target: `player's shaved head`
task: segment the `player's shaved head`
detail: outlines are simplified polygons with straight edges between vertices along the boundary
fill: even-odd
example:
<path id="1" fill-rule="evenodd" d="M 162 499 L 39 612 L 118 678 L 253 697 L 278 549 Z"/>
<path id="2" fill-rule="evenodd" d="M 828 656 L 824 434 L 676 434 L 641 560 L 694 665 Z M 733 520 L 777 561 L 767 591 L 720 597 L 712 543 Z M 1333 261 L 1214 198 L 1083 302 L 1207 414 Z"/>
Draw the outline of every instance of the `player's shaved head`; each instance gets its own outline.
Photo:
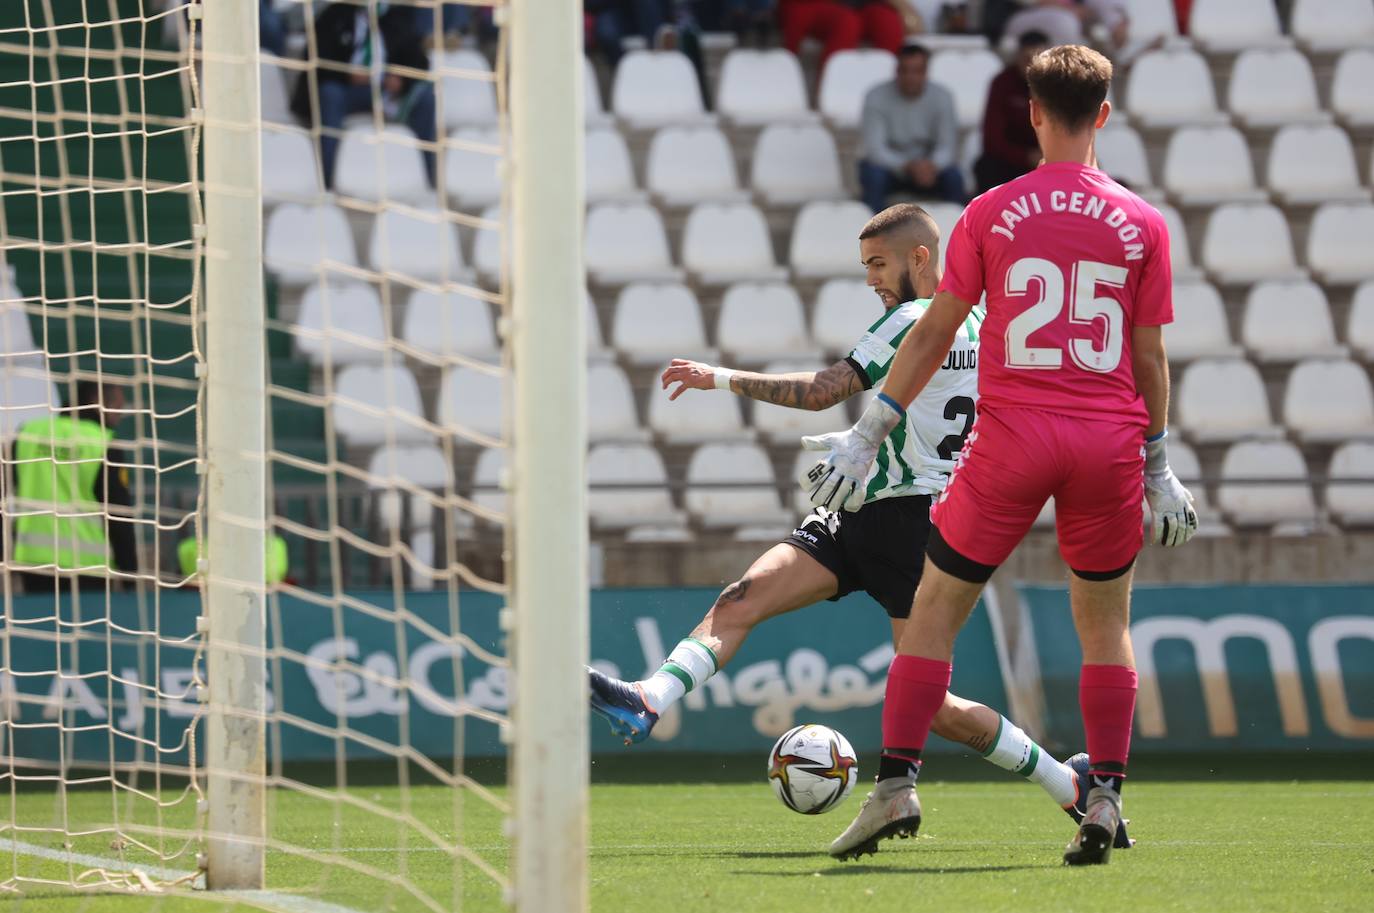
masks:
<path id="1" fill-rule="evenodd" d="M 902 203 L 887 208 L 874 215 L 865 225 L 859 236 L 860 241 L 879 237 L 889 241 L 895 246 L 909 243 L 909 247 L 926 246 L 933 256 L 938 253 L 939 229 L 932 217 L 921 206 L 911 203 Z"/>
<path id="2" fill-rule="evenodd" d="M 874 289 L 887 307 L 933 294 L 939 279 L 938 267 L 939 229 L 930 214 L 916 204 L 905 203 L 890 207 L 873 216 L 865 225 L 859 236 L 861 260 L 868 274 L 868 285 Z"/>
<path id="3" fill-rule="evenodd" d="M 1112 63 L 1099 52 L 1081 45 L 1060 45 L 1043 50 L 1032 58 L 1026 74 L 1030 95 L 1052 120 L 1068 133 L 1075 133 L 1086 128 L 1096 120 L 1106 98 L 1113 74 Z"/>

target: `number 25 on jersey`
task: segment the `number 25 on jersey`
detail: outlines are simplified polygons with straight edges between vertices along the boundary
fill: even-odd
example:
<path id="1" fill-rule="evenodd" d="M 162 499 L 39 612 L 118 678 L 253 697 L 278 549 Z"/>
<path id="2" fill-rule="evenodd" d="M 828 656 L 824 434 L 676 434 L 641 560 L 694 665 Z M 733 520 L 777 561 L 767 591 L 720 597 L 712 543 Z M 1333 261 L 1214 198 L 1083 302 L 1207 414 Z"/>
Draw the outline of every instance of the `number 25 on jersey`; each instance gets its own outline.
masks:
<path id="1" fill-rule="evenodd" d="M 1091 326 L 1101 319 L 1105 326 L 1100 349 L 1094 339 L 1078 337 L 1068 340 L 1067 349 L 1072 362 L 1086 371 L 1106 374 L 1115 371 L 1121 360 L 1124 324 L 1123 310 L 1117 299 L 1097 296 L 1098 287 L 1123 288 L 1129 273 L 1125 267 L 1083 260 L 1073 265 L 1068 281 L 1069 323 Z M 1009 369 L 1054 370 L 1063 366 L 1063 350 L 1058 347 L 1031 346 L 1028 342 L 1030 336 L 1059 318 L 1066 304 L 1066 283 L 1064 273 L 1055 263 L 1041 258 L 1027 257 L 1014 262 L 1006 273 L 1006 292 L 1009 296 L 1029 294 L 1034 279 L 1039 288 L 1039 300 L 1008 323 L 1006 334 L 1006 362 Z"/>

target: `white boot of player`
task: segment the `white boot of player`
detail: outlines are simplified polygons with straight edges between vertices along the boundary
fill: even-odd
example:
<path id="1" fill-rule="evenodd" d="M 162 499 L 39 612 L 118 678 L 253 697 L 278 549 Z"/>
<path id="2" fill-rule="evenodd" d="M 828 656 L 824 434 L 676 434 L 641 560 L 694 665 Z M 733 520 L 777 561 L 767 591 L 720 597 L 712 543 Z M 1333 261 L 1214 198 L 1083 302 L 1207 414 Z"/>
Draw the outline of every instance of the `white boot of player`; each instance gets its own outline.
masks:
<path id="1" fill-rule="evenodd" d="M 916 834 L 921 820 L 921 808 L 915 789 L 916 776 L 881 779 L 866 798 L 856 818 L 840 837 L 832 843 L 829 851 L 832 856 L 842 860 L 857 858 L 865 854 L 876 853 L 879 840 L 899 836 L 904 838 Z"/>
<path id="2" fill-rule="evenodd" d="M 1109 860 L 1116 833 L 1121 823 L 1122 800 L 1119 793 L 1107 786 L 1095 786 L 1088 793 L 1086 810 L 1078 832 L 1066 849 L 1063 858 L 1066 865 L 1081 865 L 1106 864 Z"/>

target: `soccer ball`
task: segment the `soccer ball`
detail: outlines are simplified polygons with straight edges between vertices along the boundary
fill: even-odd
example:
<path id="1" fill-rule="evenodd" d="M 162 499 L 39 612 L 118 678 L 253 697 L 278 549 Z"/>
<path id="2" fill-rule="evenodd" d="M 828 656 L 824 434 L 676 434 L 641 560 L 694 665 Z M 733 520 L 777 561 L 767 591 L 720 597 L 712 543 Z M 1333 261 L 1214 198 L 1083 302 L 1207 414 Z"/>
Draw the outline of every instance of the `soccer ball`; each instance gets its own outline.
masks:
<path id="1" fill-rule="evenodd" d="M 780 800 L 793 811 L 810 815 L 822 814 L 831 810 L 849 795 L 857 781 L 858 767 L 856 755 L 848 740 L 840 733 L 826 726 L 815 724 L 805 724 L 793 728 L 780 737 L 770 752 L 768 774 L 770 783 Z"/>

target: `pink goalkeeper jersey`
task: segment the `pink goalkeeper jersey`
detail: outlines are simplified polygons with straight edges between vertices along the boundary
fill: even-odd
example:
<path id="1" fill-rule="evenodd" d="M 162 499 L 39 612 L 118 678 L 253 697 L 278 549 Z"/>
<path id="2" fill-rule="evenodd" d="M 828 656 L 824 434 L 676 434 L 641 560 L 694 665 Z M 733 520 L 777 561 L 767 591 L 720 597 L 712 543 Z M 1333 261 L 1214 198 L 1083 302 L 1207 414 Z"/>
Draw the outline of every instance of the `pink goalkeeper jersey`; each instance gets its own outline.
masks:
<path id="1" fill-rule="evenodd" d="M 948 238 L 945 273 L 938 289 L 975 304 L 987 293 L 987 315 L 980 334 L 979 381 L 980 407 L 1021 406 L 1146 426 L 1149 417 L 1135 384 L 1132 361 L 1132 327 L 1163 325 L 1173 321 L 1171 261 L 1166 223 L 1157 210 L 1098 170 L 1077 163 L 1050 163 L 976 198 L 964 212 Z"/>

